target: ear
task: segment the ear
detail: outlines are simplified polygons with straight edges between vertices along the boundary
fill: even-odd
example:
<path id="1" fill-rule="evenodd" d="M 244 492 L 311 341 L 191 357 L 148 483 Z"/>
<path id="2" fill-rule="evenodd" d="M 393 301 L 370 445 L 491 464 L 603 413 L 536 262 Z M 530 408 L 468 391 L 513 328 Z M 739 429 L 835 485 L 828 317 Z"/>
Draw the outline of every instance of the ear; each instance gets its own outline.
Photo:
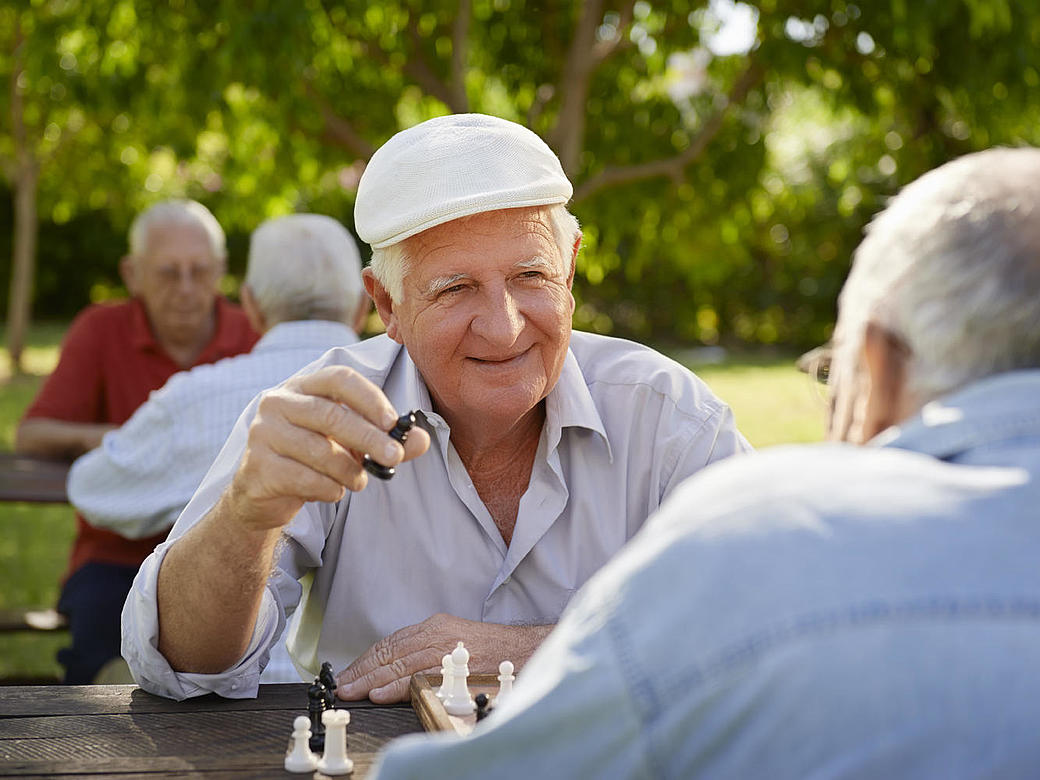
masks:
<path id="1" fill-rule="evenodd" d="M 252 328 L 258 333 L 262 334 L 266 332 L 267 328 L 266 318 L 262 312 L 254 295 L 249 284 L 243 284 L 240 289 L 240 296 L 242 307 Z"/>
<path id="2" fill-rule="evenodd" d="M 132 297 L 136 297 L 139 292 L 139 271 L 133 255 L 126 255 L 121 258 L 118 266 L 121 279 Z"/>
<path id="3" fill-rule="evenodd" d="M 573 244 L 568 276 L 567 283 L 568 289 L 572 289 L 576 266 L 576 257 L 580 249 L 583 236 L 583 234 L 579 231 L 576 236 Z"/>
<path id="4" fill-rule="evenodd" d="M 898 424 L 915 412 L 908 395 L 906 379 L 909 350 L 903 341 L 889 331 L 874 323 L 868 323 L 864 338 L 863 359 L 868 379 L 862 424 L 862 441 L 867 441 L 890 426 Z"/>
<path id="5" fill-rule="evenodd" d="M 356 309 L 356 313 L 353 321 L 351 324 L 352 329 L 359 335 L 363 332 L 366 321 L 371 310 L 371 299 L 367 291 L 362 291 Z"/>
<path id="6" fill-rule="evenodd" d="M 367 293 L 371 298 L 390 338 L 399 343 L 403 344 L 400 335 L 393 302 L 388 292 L 375 276 L 370 268 L 365 268 L 362 273 L 363 279 Z"/>

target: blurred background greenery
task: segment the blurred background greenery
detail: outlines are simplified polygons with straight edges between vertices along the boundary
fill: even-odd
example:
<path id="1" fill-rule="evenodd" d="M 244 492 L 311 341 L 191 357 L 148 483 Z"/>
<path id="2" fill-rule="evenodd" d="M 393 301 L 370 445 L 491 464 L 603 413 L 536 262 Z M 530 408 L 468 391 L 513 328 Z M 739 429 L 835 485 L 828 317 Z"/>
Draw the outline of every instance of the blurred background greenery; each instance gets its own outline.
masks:
<path id="1" fill-rule="evenodd" d="M 68 319 L 87 302 L 121 293 L 116 270 L 130 218 L 143 207 L 170 195 L 191 195 L 210 206 L 231 235 L 231 293 L 242 270 L 248 232 L 265 218 L 302 209 L 330 214 L 350 225 L 357 180 L 372 150 L 398 130 L 436 114 L 479 110 L 526 123 L 555 147 L 576 187 L 573 209 L 585 227 L 586 243 L 578 268 L 576 326 L 657 343 L 810 346 L 828 337 L 838 290 L 865 222 L 898 187 L 953 156 L 998 144 L 1040 144 L 1040 15 L 1033 0 L 763 0 L 752 5 L 730 0 L 272 0 L 261 4 L 202 0 L 9 0 L 0 4 L 0 80 L 0 150 L 7 190 L 0 193 L 0 242 L 37 237 L 35 285 L 18 275 L 10 302 L 27 298 L 37 316 Z M 10 271 L 2 253 L 0 279 Z"/>
<path id="2" fill-rule="evenodd" d="M 84 304 L 124 294 L 116 271 L 133 214 L 170 195 L 194 197 L 212 209 L 229 234 L 230 266 L 224 289 L 234 298 L 250 231 L 267 217 L 303 210 L 330 214 L 351 228 L 353 199 L 366 159 L 392 133 L 435 115 L 473 110 L 502 116 L 531 126 L 556 150 L 576 187 L 572 208 L 586 231 L 575 283 L 576 327 L 651 343 L 693 364 L 704 347 L 725 347 L 725 361 L 695 367 L 736 411 L 739 424 L 756 446 L 821 437 L 823 400 L 791 366 L 792 355 L 830 336 L 838 291 L 866 222 L 898 188 L 945 160 L 993 145 L 1040 145 L 1040 20 L 1035 0 L 517 0 L 270 0 L 260 3 L 213 0 L 0 0 L 0 245 L 0 279 L 8 279 L 4 340 L 13 359 L 0 383 L 0 436 L 9 448 L 15 423 L 53 362 L 64 325 Z M 0 506 L 0 606 L 52 605 L 73 529 L 68 507 Z M 57 673 L 52 654 L 59 637 L 0 637 L 0 675 Z"/>

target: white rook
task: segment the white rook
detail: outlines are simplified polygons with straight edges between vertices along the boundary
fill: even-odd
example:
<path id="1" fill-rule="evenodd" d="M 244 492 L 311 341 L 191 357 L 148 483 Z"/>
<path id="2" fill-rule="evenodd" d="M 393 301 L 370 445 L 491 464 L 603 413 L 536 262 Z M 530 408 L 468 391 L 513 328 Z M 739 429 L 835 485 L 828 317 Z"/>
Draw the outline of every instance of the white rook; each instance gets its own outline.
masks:
<path id="1" fill-rule="evenodd" d="M 347 756 L 346 743 L 346 727 L 349 721 L 349 714 L 346 710 L 336 709 L 322 712 L 322 722 L 326 729 L 324 753 L 318 764 L 319 772 L 331 776 L 349 774 L 353 769 L 353 761 Z"/>

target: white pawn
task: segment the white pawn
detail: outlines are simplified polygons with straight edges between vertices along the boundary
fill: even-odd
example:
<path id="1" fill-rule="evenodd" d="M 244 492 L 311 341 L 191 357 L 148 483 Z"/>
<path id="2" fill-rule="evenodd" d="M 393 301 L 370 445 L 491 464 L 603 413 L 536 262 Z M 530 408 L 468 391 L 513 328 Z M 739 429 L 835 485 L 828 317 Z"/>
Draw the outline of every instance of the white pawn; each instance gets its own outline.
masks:
<path id="1" fill-rule="evenodd" d="M 470 655 L 460 640 L 451 655 L 452 667 L 452 685 L 443 700 L 446 712 L 450 715 L 463 716 L 471 714 L 476 710 L 476 706 L 468 688 L 468 678 L 469 674 L 468 663 Z"/>
<path id="2" fill-rule="evenodd" d="M 311 735 L 309 717 L 300 715 L 294 720 L 292 736 L 292 750 L 287 753 L 284 760 L 284 767 L 286 771 L 297 773 L 305 773 L 312 772 L 317 768 L 318 760 L 309 747 L 308 742 Z"/>
<path id="3" fill-rule="evenodd" d="M 353 761 L 347 756 L 346 743 L 346 727 L 350 718 L 348 711 L 341 709 L 327 710 L 322 713 L 322 722 L 326 729 L 324 753 L 317 765 L 318 772 L 332 776 L 350 774 L 353 770 Z"/>
<path id="4" fill-rule="evenodd" d="M 452 659 L 451 654 L 445 654 L 442 659 L 442 669 L 441 667 L 442 683 L 436 693 L 437 697 L 442 700 L 446 697 L 448 692 L 452 686 Z"/>
<path id="5" fill-rule="evenodd" d="M 497 678 L 499 683 L 499 690 L 495 700 L 496 705 L 503 701 L 511 692 L 513 683 L 515 679 L 514 672 L 514 664 L 510 661 L 506 660 L 501 662 L 499 666 L 499 674 Z"/>

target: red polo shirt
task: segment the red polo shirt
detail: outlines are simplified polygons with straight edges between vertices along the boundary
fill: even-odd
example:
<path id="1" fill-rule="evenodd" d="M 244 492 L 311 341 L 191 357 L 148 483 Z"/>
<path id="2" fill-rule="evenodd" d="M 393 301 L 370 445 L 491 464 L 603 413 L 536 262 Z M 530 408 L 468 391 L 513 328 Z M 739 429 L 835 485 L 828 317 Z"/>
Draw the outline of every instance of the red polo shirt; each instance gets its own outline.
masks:
<path id="1" fill-rule="evenodd" d="M 123 424 L 147 398 L 151 391 L 162 387 L 172 374 L 182 370 L 154 338 L 143 305 L 135 299 L 121 303 L 90 305 L 74 319 L 63 341 L 58 364 L 25 414 L 25 418 L 42 417 L 74 422 Z M 68 575 L 90 561 L 138 566 L 166 534 L 137 540 L 131 540 L 91 525 L 77 513 L 77 534 L 71 554 Z M 221 297 L 216 302 L 216 326 L 214 335 L 193 365 L 208 363 L 249 351 L 259 337 L 251 328 L 243 311 Z"/>

